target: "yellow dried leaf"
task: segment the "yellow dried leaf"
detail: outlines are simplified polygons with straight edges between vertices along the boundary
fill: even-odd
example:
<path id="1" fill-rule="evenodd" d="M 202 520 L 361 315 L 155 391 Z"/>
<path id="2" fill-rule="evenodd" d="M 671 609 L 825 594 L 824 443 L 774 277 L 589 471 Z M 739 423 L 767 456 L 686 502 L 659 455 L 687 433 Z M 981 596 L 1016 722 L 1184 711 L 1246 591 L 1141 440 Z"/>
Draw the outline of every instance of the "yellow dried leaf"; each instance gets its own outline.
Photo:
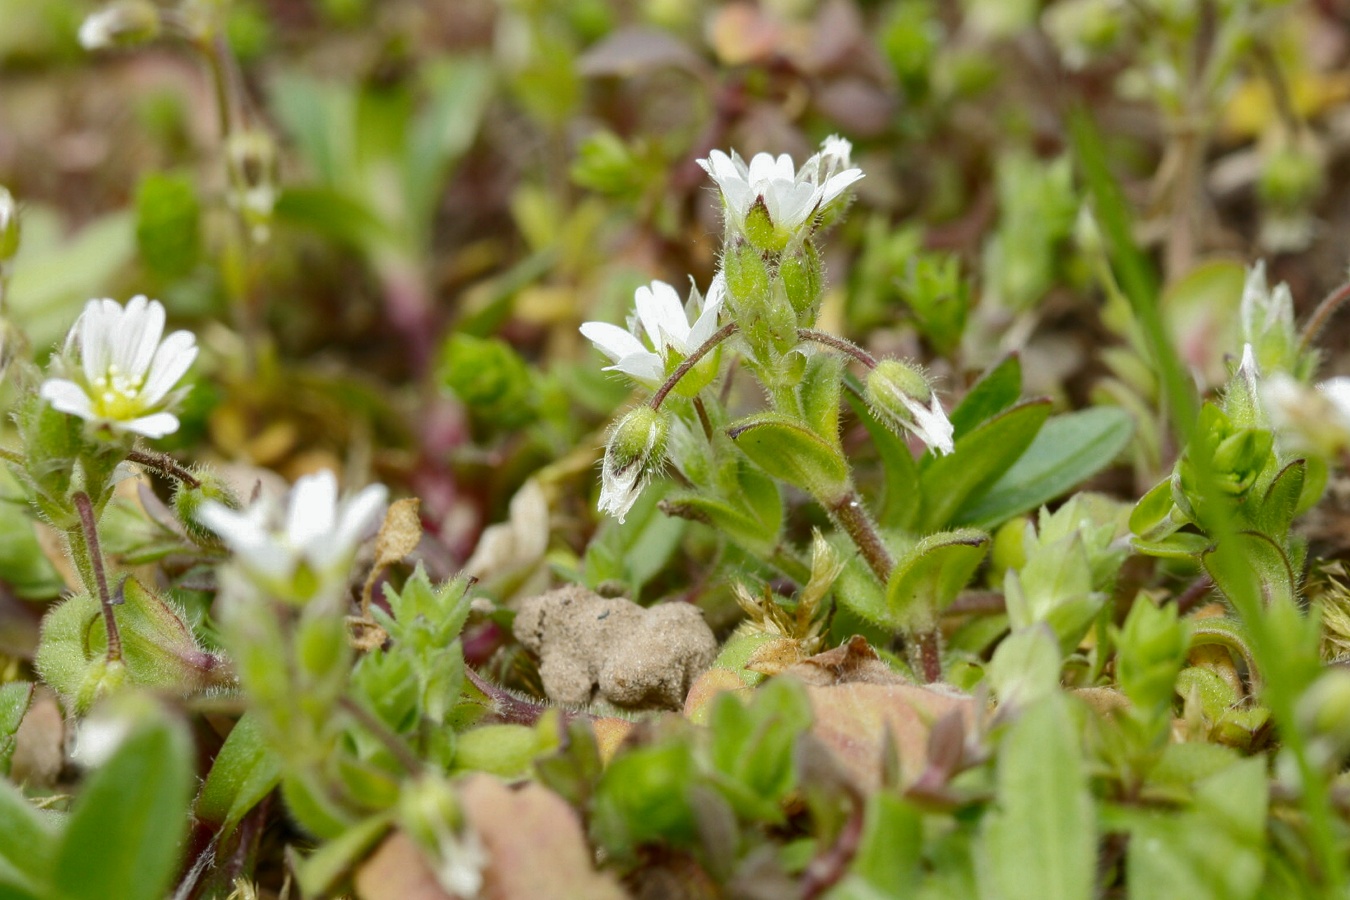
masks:
<path id="1" fill-rule="evenodd" d="M 384 568 L 401 561 L 413 552 L 420 540 L 423 532 L 419 514 L 420 500 L 416 498 L 405 498 L 394 502 L 389 507 L 376 540 L 376 568 Z"/>

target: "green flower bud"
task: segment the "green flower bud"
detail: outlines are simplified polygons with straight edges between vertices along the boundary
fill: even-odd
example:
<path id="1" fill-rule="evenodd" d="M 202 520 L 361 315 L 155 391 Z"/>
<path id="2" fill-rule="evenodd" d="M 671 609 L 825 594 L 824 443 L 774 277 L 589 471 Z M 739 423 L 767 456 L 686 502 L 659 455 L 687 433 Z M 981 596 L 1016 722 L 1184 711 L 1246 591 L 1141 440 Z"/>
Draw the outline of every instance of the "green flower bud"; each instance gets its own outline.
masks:
<path id="1" fill-rule="evenodd" d="M 1176 676 L 1184 662 L 1189 643 L 1188 625 L 1179 619 L 1175 605 L 1157 606 L 1141 595 L 1134 602 L 1123 626 L 1115 636 L 1118 649 L 1117 674 L 1122 690 L 1136 706 L 1146 711 L 1164 709 L 1171 703 Z"/>
<path id="2" fill-rule="evenodd" d="M 1265 204 L 1279 210 L 1303 209 L 1319 196 L 1324 186 L 1324 161 L 1314 148 L 1287 142 L 1265 160 L 1257 184 L 1258 195 Z"/>
<path id="3" fill-rule="evenodd" d="M 797 314 L 798 327 L 807 328 L 814 327 L 822 296 L 823 286 L 823 268 L 818 253 L 810 242 L 805 242 L 799 252 L 784 256 L 779 263 L 779 273 L 787 299 Z"/>
<path id="4" fill-rule="evenodd" d="M 925 376 L 916 366 L 894 359 L 880 361 L 868 376 L 865 393 L 868 404 L 881 420 L 898 432 L 902 428 L 919 437 L 927 446 L 941 454 L 951 453 L 954 448 L 952 426 Z"/>
<path id="5" fill-rule="evenodd" d="M 663 464 L 669 424 L 665 414 L 644 404 L 629 412 L 612 431 L 604 457 L 602 469 L 602 489 L 598 504 L 598 510 L 613 515 L 622 523 L 649 478 Z"/>
<path id="6" fill-rule="evenodd" d="M 726 279 L 727 305 L 734 319 L 745 327 L 744 321 L 769 303 L 771 280 L 769 270 L 759 250 L 747 243 L 739 243 L 726 252 L 723 262 Z"/>
<path id="7" fill-rule="evenodd" d="M 213 472 L 202 470 L 193 473 L 199 483 L 195 487 L 179 481 L 172 500 L 173 510 L 178 521 L 193 539 L 200 545 L 214 547 L 223 545 L 216 533 L 202 525 L 197 517 L 203 503 L 214 501 L 236 510 L 241 508 L 242 504 L 232 488 Z"/>
<path id="8" fill-rule="evenodd" d="M 759 198 L 749 209 L 744 222 L 744 231 L 751 244 L 757 249 L 764 252 L 775 253 L 782 251 L 791 236 L 791 232 L 776 227 L 769 213 L 763 198 Z"/>

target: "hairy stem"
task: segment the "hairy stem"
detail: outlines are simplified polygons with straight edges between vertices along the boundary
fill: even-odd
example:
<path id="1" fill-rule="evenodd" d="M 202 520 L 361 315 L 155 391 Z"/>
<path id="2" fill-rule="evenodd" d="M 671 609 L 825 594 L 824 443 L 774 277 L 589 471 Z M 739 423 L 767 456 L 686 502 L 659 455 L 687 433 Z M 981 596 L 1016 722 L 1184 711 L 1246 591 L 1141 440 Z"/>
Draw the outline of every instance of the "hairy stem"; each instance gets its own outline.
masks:
<path id="1" fill-rule="evenodd" d="M 1317 338 L 1330 319 L 1350 298 L 1350 280 L 1335 289 L 1325 298 L 1321 301 L 1308 320 L 1301 332 L 1299 349 L 1301 353 L 1306 352 Z"/>
<path id="2" fill-rule="evenodd" d="M 737 323 L 731 322 L 721 328 L 699 347 L 694 350 L 677 368 L 656 392 L 649 404 L 653 410 L 659 409 L 666 397 L 682 378 L 697 365 L 700 360 L 715 348 L 719 344 L 738 330 Z"/>
<path id="3" fill-rule="evenodd" d="M 843 338 L 824 332 L 811 329 L 798 329 L 798 335 L 801 340 L 810 341 L 824 345 L 840 351 L 852 357 L 870 370 L 875 368 L 877 364 L 876 358 L 859 346 Z"/>
<path id="4" fill-rule="evenodd" d="M 127 460 L 142 466 L 164 476 L 178 480 L 191 488 L 200 488 L 201 482 L 192 473 L 167 454 L 154 451 L 147 451 L 132 449 L 126 456 Z"/>
<path id="5" fill-rule="evenodd" d="M 874 523 L 862 504 L 855 490 L 851 488 L 836 502 L 826 504 L 828 513 L 854 543 L 873 572 L 884 586 L 889 580 L 895 564 Z"/>
<path id="6" fill-rule="evenodd" d="M 79 490 L 72 498 L 79 515 L 81 526 L 80 530 L 72 534 L 71 546 L 77 557 L 77 566 L 82 577 L 94 583 L 85 585 L 86 589 L 97 593 L 100 601 L 107 634 L 107 658 L 109 662 L 120 660 L 122 656 L 122 643 L 114 615 L 114 606 L 108 586 L 102 553 L 97 531 L 97 524 L 92 502 L 87 493 Z"/>

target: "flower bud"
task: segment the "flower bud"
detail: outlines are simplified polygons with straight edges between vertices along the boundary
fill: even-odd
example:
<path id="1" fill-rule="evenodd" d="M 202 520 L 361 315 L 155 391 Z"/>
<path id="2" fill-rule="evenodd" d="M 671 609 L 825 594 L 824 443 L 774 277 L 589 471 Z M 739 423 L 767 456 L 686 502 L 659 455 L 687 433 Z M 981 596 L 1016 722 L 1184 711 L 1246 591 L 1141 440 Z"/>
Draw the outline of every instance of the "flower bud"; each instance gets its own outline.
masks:
<path id="1" fill-rule="evenodd" d="M 869 373 L 866 386 L 866 400 L 881 420 L 898 432 L 897 426 L 911 432 L 918 437 L 931 449 L 941 454 L 951 453 L 954 448 L 952 426 L 926 378 L 917 367 L 898 360 L 888 359 L 882 361 Z"/>
<path id="2" fill-rule="evenodd" d="M 1296 708 L 1297 721 L 1309 740 L 1311 754 L 1320 764 L 1337 766 L 1350 749 L 1350 670 L 1334 666 L 1323 672 L 1300 698 Z"/>
<path id="3" fill-rule="evenodd" d="M 648 479 L 663 464 L 669 422 L 661 412 L 643 404 L 630 412 L 613 429 L 604 457 L 602 469 L 602 489 L 597 508 L 614 516 L 622 523 Z"/>
<path id="4" fill-rule="evenodd" d="M 194 540 L 201 545 L 215 547 L 223 545 L 216 533 L 202 525 L 197 517 L 203 503 L 214 501 L 237 511 L 242 505 L 234 491 L 215 473 L 203 470 L 193 473 L 199 483 L 194 487 L 180 481 L 173 496 L 172 505 L 177 520 Z"/>
<path id="5" fill-rule="evenodd" d="M 255 129 L 242 131 L 231 136 L 226 144 L 226 154 L 231 184 L 230 201 L 250 230 L 250 235 L 256 243 L 264 243 L 270 235 L 270 226 L 277 195 L 277 149 L 274 139 L 266 131 Z"/>
<path id="6" fill-rule="evenodd" d="M 83 48 L 90 51 L 117 47 L 130 47 L 153 40 L 160 34 L 162 24 L 157 6 L 147 0 L 119 0 L 86 17 L 79 30 L 79 41 Z"/>
<path id="7" fill-rule="evenodd" d="M 786 255 L 780 260 L 779 273 L 787 299 L 797 314 L 798 326 L 804 328 L 814 327 L 820 304 L 823 286 L 823 268 L 818 254 L 810 242 L 805 242 L 798 252 Z"/>
<path id="8" fill-rule="evenodd" d="M 1303 350 L 1300 335 L 1294 321 L 1293 299 L 1287 284 L 1281 283 L 1272 289 L 1267 282 L 1264 262 L 1258 261 L 1247 273 L 1240 304 L 1240 322 L 1243 343 L 1251 345 L 1256 363 L 1260 371 L 1268 375 L 1285 372 L 1300 378 L 1309 378 L 1315 365 L 1315 354 Z"/>
<path id="9" fill-rule="evenodd" d="M 429 775 L 407 783 L 400 795 L 398 806 L 398 821 L 402 828 L 432 861 L 437 880 L 441 887 L 455 896 L 477 897 L 482 889 L 483 871 L 489 859 L 476 833 L 465 826 L 456 796 L 450 784 L 440 777 Z"/>
<path id="10" fill-rule="evenodd" d="M 19 247 L 21 235 L 20 222 L 16 203 L 12 195 L 4 186 L 0 184 L 0 268 L 15 256 Z"/>
<path id="11" fill-rule="evenodd" d="M 744 326 L 743 320 L 751 316 L 768 302 L 770 295 L 770 274 L 759 250 L 747 243 L 742 242 L 727 251 L 724 258 L 724 271 L 726 279 L 726 302 L 733 318 Z"/>

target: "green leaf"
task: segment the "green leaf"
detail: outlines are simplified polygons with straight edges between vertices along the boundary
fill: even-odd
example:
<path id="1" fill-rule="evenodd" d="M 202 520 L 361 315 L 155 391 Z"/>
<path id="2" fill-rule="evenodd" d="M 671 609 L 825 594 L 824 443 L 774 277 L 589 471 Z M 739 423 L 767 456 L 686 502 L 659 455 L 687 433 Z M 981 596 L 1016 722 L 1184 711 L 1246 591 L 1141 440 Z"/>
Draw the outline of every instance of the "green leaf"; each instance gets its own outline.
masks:
<path id="1" fill-rule="evenodd" d="M 1023 454 L 983 496 L 961 508 L 953 520 L 959 523 L 990 529 L 1014 516 L 1040 506 L 1062 495 L 1110 464 L 1128 444 L 1133 432 L 1133 419 L 1126 411 L 1114 407 L 1098 407 L 1049 418 Z"/>
<path id="2" fill-rule="evenodd" d="M 201 209 L 193 179 L 185 174 L 167 174 L 150 172 L 143 177 L 136 192 L 136 240 L 142 259 L 150 270 L 165 278 L 179 278 L 188 274 L 198 262 L 201 247 L 200 226 Z"/>
<path id="3" fill-rule="evenodd" d="M 0 775 L 8 775 L 16 743 L 15 735 L 30 705 L 34 687 L 33 683 L 25 681 L 15 681 L 0 686 Z"/>
<path id="4" fill-rule="evenodd" d="M 279 757 L 266 741 L 256 715 L 250 712 L 245 714 L 235 725 L 215 758 L 196 802 L 195 812 L 198 819 L 215 825 L 224 835 L 280 783 L 282 765 Z"/>
<path id="5" fill-rule="evenodd" d="M 191 742 L 183 725 L 155 709 L 124 739 L 109 759 L 90 776 L 75 802 L 56 856 L 52 880 L 59 896 L 68 900 L 102 900 L 113 896 L 123 900 L 158 900 L 167 894 L 177 869 L 186 832 L 193 776 Z M 87 720 L 81 727 L 118 727 Z"/>
<path id="6" fill-rule="evenodd" d="M 1159 370 L 1174 430 L 1182 444 L 1186 443 L 1195 424 L 1196 402 L 1193 386 L 1165 330 L 1159 308 L 1156 276 L 1143 252 L 1135 242 L 1128 204 L 1107 166 L 1107 155 L 1100 136 L 1087 110 L 1079 108 L 1070 116 L 1070 135 L 1075 157 L 1093 202 L 1093 211 L 1106 244 L 1114 270 L 1142 331 L 1150 357 Z"/>
<path id="7" fill-rule="evenodd" d="M 388 227 L 374 215 L 365 204 L 336 188 L 319 185 L 295 185 L 286 187 L 280 192 L 273 212 L 277 222 L 311 230 L 336 242 L 368 252 L 374 244 L 389 238 Z"/>
<path id="8" fill-rule="evenodd" d="M 954 436 L 957 440 L 970 430 L 1012 406 L 1020 397 L 1022 385 L 1020 357 L 1015 353 L 1006 356 L 984 373 L 952 411 L 949 417 L 954 429 Z"/>
<path id="9" fill-rule="evenodd" d="M 1307 461 L 1300 459 L 1290 463 L 1279 472 L 1267 490 L 1254 515 L 1256 528 L 1277 542 L 1285 540 L 1299 507 L 1307 471 Z"/>
<path id="10" fill-rule="evenodd" d="M 1003 900 L 1083 900 L 1093 896 L 1097 854 L 1096 822 L 1079 740 L 1065 697 L 1055 691 L 1028 708 L 1004 737 L 998 755 L 996 807 L 986 818 L 982 833 L 984 864 L 980 869 L 980 897 Z"/>
<path id="11" fill-rule="evenodd" d="M 866 403 L 858 398 L 862 388 L 852 383 L 847 398 L 853 411 L 867 430 L 882 463 L 884 486 L 881 507 L 877 514 L 878 522 L 882 527 L 908 531 L 920 509 L 919 480 L 919 468 L 905 441 L 875 417 Z"/>
<path id="12" fill-rule="evenodd" d="M 948 605 L 968 582 L 987 551 L 990 540 L 987 534 L 971 529 L 933 534 L 919 541 L 910 552 L 898 560 L 886 587 L 886 604 L 889 621 L 897 626 L 930 627 L 938 613 Z"/>
<path id="13" fill-rule="evenodd" d="M 838 449 L 790 417 L 775 413 L 763 413 L 739 420 L 728 429 L 728 434 L 739 448 L 757 465 L 768 474 L 805 490 L 818 498 L 826 500 L 839 496 L 849 482 L 849 470 L 846 462 Z"/>
<path id="14" fill-rule="evenodd" d="M 27 799 L 19 789 L 5 779 L 0 779 L 0 897 L 21 896 L 47 896 L 49 892 L 43 890 L 50 876 L 55 853 L 56 839 L 51 820 L 44 817 Z"/>
<path id="15" fill-rule="evenodd" d="M 685 534 L 688 523 L 681 519 L 668 517 L 659 511 L 659 505 L 669 485 L 658 483 L 647 486 L 630 511 L 624 523 L 608 520 L 587 548 L 583 560 L 584 579 L 587 586 L 597 589 L 603 582 L 616 580 L 625 583 L 634 599 L 638 598 L 644 585 L 667 564 Z"/>
<path id="16" fill-rule="evenodd" d="M 818 353 L 808 358 L 800 389 L 800 400 L 804 417 L 816 434 L 837 447 L 839 441 L 839 417 L 845 360 L 842 356 L 828 353 Z"/>
<path id="17" fill-rule="evenodd" d="M 458 57 L 447 58 L 429 65 L 425 71 L 425 78 L 431 97 L 429 105 L 415 120 L 408 138 L 406 180 L 408 205 L 414 226 L 428 230 L 442 194 L 442 184 L 452 165 L 471 145 L 478 131 L 493 89 L 493 69 L 487 60 Z"/>
<path id="18" fill-rule="evenodd" d="M 975 428 L 956 442 L 954 452 L 948 455 L 931 459 L 921 468 L 920 481 L 924 505 L 919 530 L 925 533 L 939 530 L 953 523 L 956 512 L 968 502 L 978 501 L 986 490 L 1014 465 L 1030 445 L 1051 413 L 1050 400 L 1041 399 L 1019 404 Z"/>
<path id="19" fill-rule="evenodd" d="M 917 886 L 921 876 L 923 842 L 922 815 L 918 809 L 893 794 L 878 792 L 868 798 L 862 835 L 847 878 L 830 896 L 834 900 L 856 900 L 909 896 Z"/>
<path id="20" fill-rule="evenodd" d="M 291 849 L 289 863 L 303 894 L 306 897 L 330 896 L 336 883 L 353 868 L 388 831 L 393 820 L 393 812 L 384 812 L 365 819 L 343 831 L 312 854 L 302 859 Z"/>
<path id="21" fill-rule="evenodd" d="M 1127 870 L 1131 897 L 1185 897 L 1200 900 L 1249 900 L 1261 892 L 1268 789 L 1265 759 L 1254 758 L 1239 761 L 1197 784 L 1194 808 L 1179 815 L 1141 815 L 1133 820 Z"/>

